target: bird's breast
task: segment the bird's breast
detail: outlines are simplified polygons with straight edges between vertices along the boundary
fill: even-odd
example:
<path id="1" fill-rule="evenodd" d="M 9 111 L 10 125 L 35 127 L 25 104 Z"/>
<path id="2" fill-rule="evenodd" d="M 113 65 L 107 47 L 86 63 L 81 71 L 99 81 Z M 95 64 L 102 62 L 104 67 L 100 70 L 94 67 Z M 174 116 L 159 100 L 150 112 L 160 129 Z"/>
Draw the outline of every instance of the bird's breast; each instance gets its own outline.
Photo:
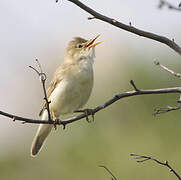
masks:
<path id="1" fill-rule="evenodd" d="M 80 66 L 76 66 L 71 68 L 71 70 L 66 76 L 58 85 L 52 93 L 50 97 L 50 102 L 51 100 L 50 106 L 54 111 L 57 117 L 64 114 L 71 113 L 76 110 L 77 110 L 83 106 L 87 101 L 91 93 L 93 85 L 93 71 L 92 66 L 83 64 Z"/>

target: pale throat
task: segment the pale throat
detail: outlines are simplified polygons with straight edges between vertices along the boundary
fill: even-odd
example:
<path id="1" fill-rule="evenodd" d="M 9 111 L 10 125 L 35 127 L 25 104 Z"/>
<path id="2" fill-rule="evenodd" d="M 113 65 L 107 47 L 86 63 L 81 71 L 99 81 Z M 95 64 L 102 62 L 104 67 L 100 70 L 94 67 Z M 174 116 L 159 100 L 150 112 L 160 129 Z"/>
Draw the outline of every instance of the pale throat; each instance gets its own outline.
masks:
<path id="1" fill-rule="evenodd" d="M 82 54 L 80 54 L 82 55 L 78 57 L 78 62 L 82 64 L 83 63 L 87 64 L 88 66 L 88 64 L 93 65 L 95 57 L 96 57 L 95 54 L 95 48 L 93 48 L 89 51 L 87 51 Z"/>

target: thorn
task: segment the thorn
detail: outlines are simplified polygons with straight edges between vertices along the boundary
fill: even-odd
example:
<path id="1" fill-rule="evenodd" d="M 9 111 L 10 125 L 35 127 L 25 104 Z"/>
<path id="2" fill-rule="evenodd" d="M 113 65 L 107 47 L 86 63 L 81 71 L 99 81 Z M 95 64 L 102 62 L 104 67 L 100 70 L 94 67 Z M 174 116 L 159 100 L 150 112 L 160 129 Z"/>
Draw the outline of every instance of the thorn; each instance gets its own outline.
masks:
<path id="1" fill-rule="evenodd" d="M 65 130 L 66 126 L 66 122 L 63 121 L 59 119 L 58 118 L 57 122 L 60 126 L 60 123 L 63 127 L 63 130 Z"/>
<path id="2" fill-rule="evenodd" d="M 165 161 L 165 164 L 168 165 L 168 161 Z"/>
<path id="3" fill-rule="evenodd" d="M 119 95 L 115 95 L 116 98 L 119 99 L 120 99 Z"/>
<path id="4" fill-rule="evenodd" d="M 17 121 L 16 120 L 15 116 L 14 118 L 13 116 L 13 122 Z"/>
<path id="5" fill-rule="evenodd" d="M 89 17 L 86 19 L 90 20 L 95 19 L 94 15 L 93 17 Z"/>
<path id="6" fill-rule="evenodd" d="M 112 22 L 114 23 L 118 22 L 114 19 L 112 19 Z"/>
<path id="7" fill-rule="evenodd" d="M 66 126 L 66 124 L 64 123 L 62 123 L 63 127 L 63 130 L 65 130 Z"/>

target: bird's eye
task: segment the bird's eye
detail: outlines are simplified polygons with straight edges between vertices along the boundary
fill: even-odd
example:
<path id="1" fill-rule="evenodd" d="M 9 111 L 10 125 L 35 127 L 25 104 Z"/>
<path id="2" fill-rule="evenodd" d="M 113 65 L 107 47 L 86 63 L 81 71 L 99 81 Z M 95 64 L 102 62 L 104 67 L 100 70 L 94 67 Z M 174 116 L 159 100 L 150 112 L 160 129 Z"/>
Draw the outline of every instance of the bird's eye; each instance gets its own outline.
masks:
<path id="1" fill-rule="evenodd" d="M 78 44 L 77 47 L 78 48 L 82 48 L 84 46 L 82 44 Z"/>

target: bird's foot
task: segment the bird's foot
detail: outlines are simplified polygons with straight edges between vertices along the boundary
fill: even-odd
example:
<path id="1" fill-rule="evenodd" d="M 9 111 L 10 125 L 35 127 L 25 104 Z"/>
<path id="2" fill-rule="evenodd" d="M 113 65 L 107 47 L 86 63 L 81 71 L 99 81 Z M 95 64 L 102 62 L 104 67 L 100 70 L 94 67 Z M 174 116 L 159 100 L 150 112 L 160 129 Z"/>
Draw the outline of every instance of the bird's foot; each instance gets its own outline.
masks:
<path id="1" fill-rule="evenodd" d="M 55 132 L 57 129 L 56 119 L 53 124 Z"/>
<path id="2" fill-rule="evenodd" d="M 77 113 L 82 112 L 85 114 L 87 122 L 90 123 L 91 121 L 91 119 L 90 121 L 88 116 L 91 115 L 92 117 L 92 121 L 95 121 L 94 120 L 94 116 L 95 112 L 94 114 L 93 109 L 85 109 L 81 110 L 77 110 L 73 112 Z"/>
<path id="3" fill-rule="evenodd" d="M 59 119 L 57 119 L 53 110 L 51 108 L 50 110 L 51 116 L 53 123 L 54 129 L 57 130 L 57 122 L 59 122 Z"/>
<path id="4" fill-rule="evenodd" d="M 56 118 L 55 118 L 53 122 L 54 122 L 53 125 L 55 130 L 57 130 L 57 124 L 59 124 L 60 120 Z"/>

